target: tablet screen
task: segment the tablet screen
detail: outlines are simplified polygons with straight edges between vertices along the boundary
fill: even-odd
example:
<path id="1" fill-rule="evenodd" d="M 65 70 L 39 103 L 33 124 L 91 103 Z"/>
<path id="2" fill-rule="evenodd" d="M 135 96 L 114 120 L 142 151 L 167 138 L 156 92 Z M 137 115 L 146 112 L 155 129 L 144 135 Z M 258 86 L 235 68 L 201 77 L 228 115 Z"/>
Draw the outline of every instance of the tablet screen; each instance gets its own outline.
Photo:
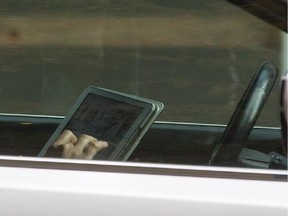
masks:
<path id="1" fill-rule="evenodd" d="M 142 111 L 144 107 L 139 107 L 135 105 L 130 104 L 93 94 L 88 94 L 69 121 L 68 122 L 64 129 L 71 130 L 77 137 L 82 134 L 86 134 L 95 137 L 96 139 L 106 141 L 109 145 L 107 149 L 105 149 L 97 154 L 97 159 L 107 159 L 117 146 L 122 139 L 133 126 L 133 124 Z M 133 130 L 134 132 L 136 128 Z"/>

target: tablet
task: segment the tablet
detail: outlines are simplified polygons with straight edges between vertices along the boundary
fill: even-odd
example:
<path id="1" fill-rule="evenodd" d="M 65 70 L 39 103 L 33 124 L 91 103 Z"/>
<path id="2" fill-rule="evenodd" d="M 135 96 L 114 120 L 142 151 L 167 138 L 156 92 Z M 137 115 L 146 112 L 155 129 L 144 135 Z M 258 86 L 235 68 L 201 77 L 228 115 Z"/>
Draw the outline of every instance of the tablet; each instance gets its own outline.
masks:
<path id="1" fill-rule="evenodd" d="M 105 160 L 127 160 L 130 155 L 149 128 L 153 123 L 164 107 L 163 103 L 156 101 L 140 97 L 98 87 L 89 86 L 84 90 L 61 123 L 41 150 L 38 156 L 45 156 L 47 150 L 54 142 L 64 129 L 71 130 L 77 137 L 82 134 L 86 134 L 95 137 L 96 139 L 108 142 L 109 146 L 95 155 L 94 159 Z"/>

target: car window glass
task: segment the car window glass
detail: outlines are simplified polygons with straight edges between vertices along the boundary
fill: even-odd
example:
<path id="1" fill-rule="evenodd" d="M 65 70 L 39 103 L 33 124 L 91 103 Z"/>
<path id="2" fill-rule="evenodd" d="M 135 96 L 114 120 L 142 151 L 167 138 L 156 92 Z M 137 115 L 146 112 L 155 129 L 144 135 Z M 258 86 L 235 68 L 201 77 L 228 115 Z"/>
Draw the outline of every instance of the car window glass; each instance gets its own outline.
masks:
<path id="1" fill-rule="evenodd" d="M 279 29 L 232 4 L 222 0 L 192 1 L 185 0 L 179 1 L 146 0 L 132 1 L 109 1 L 71 0 L 38 2 L 33 0 L 13 2 L 6 0 L 0 2 L 0 51 L 1 95 L 0 113 L 64 116 L 85 87 L 89 85 L 99 86 L 160 101 L 165 104 L 165 108 L 157 120 L 166 122 L 212 124 L 226 125 L 254 74 L 264 61 L 274 61 L 282 74 L 285 67 L 285 51 L 287 36 Z M 279 99 L 280 83 L 279 78 L 257 122 L 257 126 L 280 127 L 279 112 Z M 200 141 L 207 144 L 217 139 L 212 134 Z M 182 141 L 180 136 L 179 141 L 180 146 Z M 43 140 L 50 136 L 45 135 Z M 204 151 L 209 151 L 209 146 Z"/>

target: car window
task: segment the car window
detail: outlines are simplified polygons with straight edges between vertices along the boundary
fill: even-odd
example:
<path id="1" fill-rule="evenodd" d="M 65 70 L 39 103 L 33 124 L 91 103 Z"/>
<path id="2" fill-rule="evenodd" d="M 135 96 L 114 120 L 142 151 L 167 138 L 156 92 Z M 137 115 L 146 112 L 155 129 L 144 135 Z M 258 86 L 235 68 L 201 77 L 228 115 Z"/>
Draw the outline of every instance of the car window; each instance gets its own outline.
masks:
<path id="1" fill-rule="evenodd" d="M 160 101 L 165 104 L 165 108 L 157 120 L 162 122 L 191 123 L 226 125 L 254 74 L 264 61 L 272 61 L 279 69 L 281 75 L 287 69 L 286 62 L 287 34 L 278 28 L 249 13 L 238 6 L 222 0 L 190 1 L 186 0 L 176 1 L 149 0 L 129 1 L 109 1 L 71 0 L 38 2 L 33 0 L 13 2 L 6 0 L 0 2 L 0 48 L 1 52 L 0 59 L 1 86 L 0 91 L 0 113 L 61 116 L 65 116 L 83 89 L 89 85 L 99 86 Z M 280 128 L 279 105 L 280 78 L 278 78 L 274 88 L 257 122 L 257 126 Z"/>

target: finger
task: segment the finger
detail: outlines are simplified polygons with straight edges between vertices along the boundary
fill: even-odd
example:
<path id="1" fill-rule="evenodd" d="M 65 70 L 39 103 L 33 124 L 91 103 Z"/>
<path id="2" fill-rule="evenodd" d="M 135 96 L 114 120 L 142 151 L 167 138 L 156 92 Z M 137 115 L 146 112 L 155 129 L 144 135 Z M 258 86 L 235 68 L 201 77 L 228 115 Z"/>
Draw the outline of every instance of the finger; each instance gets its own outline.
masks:
<path id="1" fill-rule="evenodd" d="M 97 142 L 94 141 L 90 143 L 94 144 L 93 145 L 97 150 L 98 151 L 102 151 L 100 150 L 104 149 L 108 147 L 108 143 L 105 141 L 95 141 Z"/>
<path id="2" fill-rule="evenodd" d="M 86 149 L 84 150 L 83 155 L 83 159 L 93 159 L 93 158 L 97 153 L 103 149 L 108 147 L 108 143 L 103 141 L 92 141 L 94 142 L 90 142 Z"/>
<path id="3" fill-rule="evenodd" d="M 67 144 L 60 145 L 56 147 L 53 146 L 49 147 L 45 155 L 47 157 L 65 158 L 72 158 L 72 157 L 74 150 L 74 145 L 71 143 L 65 143 Z"/>
<path id="4" fill-rule="evenodd" d="M 67 143 L 64 145 L 59 146 L 63 148 L 61 148 L 62 150 L 62 157 L 65 158 L 73 158 L 74 151 L 75 147 L 74 147 L 73 143 Z"/>
<path id="5" fill-rule="evenodd" d="M 91 142 L 85 150 L 84 149 L 83 155 L 83 159 L 87 159 L 89 160 L 93 159 L 93 158 L 97 153 L 98 151 L 97 150 Z"/>
<path id="6" fill-rule="evenodd" d="M 84 134 L 82 134 L 79 138 L 75 144 L 75 153 L 78 154 L 82 154 L 84 149 L 88 146 L 90 142 L 97 142 L 97 138 L 96 140 L 94 137 Z"/>
<path id="7" fill-rule="evenodd" d="M 53 144 L 54 147 L 56 148 L 61 145 L 63 145 L 69 143 L 73 144 L 77 142 L 77 137 L 69 130 L 64 130 L 57 138 Z"/>

